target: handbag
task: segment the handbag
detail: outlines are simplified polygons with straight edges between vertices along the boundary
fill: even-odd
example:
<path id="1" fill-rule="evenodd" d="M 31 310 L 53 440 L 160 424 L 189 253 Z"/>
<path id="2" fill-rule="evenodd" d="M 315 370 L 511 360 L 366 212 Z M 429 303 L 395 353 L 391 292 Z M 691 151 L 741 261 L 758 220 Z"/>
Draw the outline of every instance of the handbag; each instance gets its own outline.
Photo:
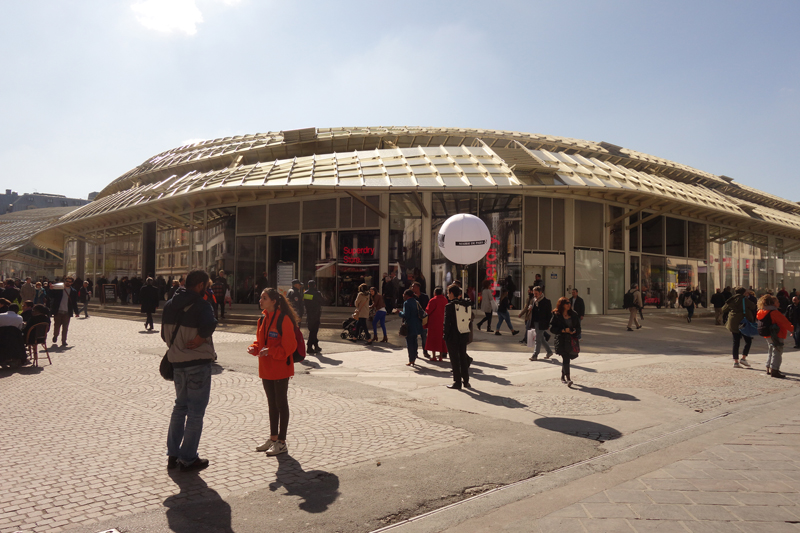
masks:
<path id="1" fill-rule="evenodd" d="M 577 336 L 571 336 L 571 344 L 570 348 L 569 357 L 572 360 L 576 359 L 580 352 L 580 342 Z"/>
<path id="2" fill-rule="evenodd" d="M 398 334 L 403 337 L 406 337 L 408 334 L 408 328 L 407 323 L 403 322 L 400 327 L 399 332 Z"/>
<path id="3" fill-rule="evenodd" d="M 746 307 L 745 300 L 746 299 L 742 298 L 743 312 L 743 318 L 739 325 L 739 330 L 742 335 L 749 337 L 754 337 L 758 335 L 758 328 L 756 323 L 748 321 L 746 317 Z"/>
<path id="4" fill-rule="evenodd" d="M 536 331 L 534 328 L 530 328 L 532 329 L 527 330 L 527 347 L 532 348 L 536 347 L 535 346 Z"/>
<path id="5" fill-rule="evenodd" d="M 161 360 L 159 370 L 160 374 L 164 380 L 174 381 L 174 367 L 168 358 L 169 348 L 168 348 Z M 171 337 L 170 346 L 174 345 L 181 322 L 186 309 L 191 308 L 191 305 L 179 313 L 176 319 L 176 323 Z"/>
<path id="6" fill-rule="evenodd" d="M 492 297 L 490 301 L 491 303 L 491 308 L 493 313 L 497 312 L 498 308 L 498 304 L 495 298 Z"/>

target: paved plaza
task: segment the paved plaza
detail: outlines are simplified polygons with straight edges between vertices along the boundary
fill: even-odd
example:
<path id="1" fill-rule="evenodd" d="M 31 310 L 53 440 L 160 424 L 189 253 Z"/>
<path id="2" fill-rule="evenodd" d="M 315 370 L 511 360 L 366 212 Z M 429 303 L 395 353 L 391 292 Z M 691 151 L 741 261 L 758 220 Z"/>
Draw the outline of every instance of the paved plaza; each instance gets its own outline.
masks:
<path id="1" fill-rule="evenodd" d="M 289 454 L 272 459 L 253 451 L 268 435 L 267 403 L 257 373 L 257 360 L 243 352 L 254 336 L 245 327 L 223 328 L 213 336 L 219 353 L 200 451 L 212 466 L 196 475 L 166 470 L 165 439 L 174 390 L 156 371 L 165 348 L 158 334 L 143 332 L 142 322 L 97 316 L 72 321 L 68 348 L 51 351 L 53 366 L 0 371 L 0 399 L 3 406 L 0 475 L 0 532 L 117 531 L 262 531 L 277 523 L 285 531 L 371 531 L 383 528 L 400 531 L 488 530 L 519 531 L 800 531 L 800 419 L 797 351 L 788 350 L 784 364 L 789 380 L 768 379 L 763 372 L 765 342 L 755 339 L 751 369 L 733 369 L 729 353 L 730 335 L 705 317 L 688 325 L 677 316 L 647 316 L 643 331 L 625 333 L 623 316 L 589 317 L 585 325 L 582 355 L 574 362 L 572 390 L 559 383 L 560 363 L 527 360 L 531 350 L 517 344 L 518 337 L 475 334 L 473 390 L 449 391 L 449 363 L 422 361 L 416 370 L 405 366 L 406 354 L 395 335 L 392 344 L 366 347 L 335 339 L 339 331 L 325 331 L 322 355 L 299 365 L 290 389 Z"/>

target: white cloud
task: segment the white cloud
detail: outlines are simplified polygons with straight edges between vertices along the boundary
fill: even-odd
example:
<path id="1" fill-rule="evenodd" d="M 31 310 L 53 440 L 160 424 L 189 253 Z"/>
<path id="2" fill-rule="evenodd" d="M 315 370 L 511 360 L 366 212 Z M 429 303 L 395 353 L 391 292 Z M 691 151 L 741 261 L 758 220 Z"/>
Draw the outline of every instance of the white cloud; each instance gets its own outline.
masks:
<path id="1" fill-rule="evenodd" d="M 182 32 L 188 35 L 196 34 L 198 24 L 203 22 L 203 15 L 194 0 L 140 0 L 130 5 L 138 21 L 146 28 L 165 33 L 170 33 L 174 31 Z"/>

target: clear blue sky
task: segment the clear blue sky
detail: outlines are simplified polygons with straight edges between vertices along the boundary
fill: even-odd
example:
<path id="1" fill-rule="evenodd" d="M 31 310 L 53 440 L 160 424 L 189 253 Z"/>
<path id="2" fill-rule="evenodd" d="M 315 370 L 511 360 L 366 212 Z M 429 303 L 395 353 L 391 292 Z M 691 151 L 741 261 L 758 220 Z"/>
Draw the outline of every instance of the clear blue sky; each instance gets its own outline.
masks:
<path id="1" fill-rule="evenodd" d="M 791 200 L 798 200 L 800 139 L 800 1 L 658 1 L 636 0 L 560 1 L 451 1 L 358 2 L 247 0 L 112 0 L 30 1 L 1 0 L 0 35 L 0 187 L 85 197 L 151 156 L 189 140 L 307 127 L 402 125 L 489 128 L 549 134 L 609 142 L 719 174 Z"/>

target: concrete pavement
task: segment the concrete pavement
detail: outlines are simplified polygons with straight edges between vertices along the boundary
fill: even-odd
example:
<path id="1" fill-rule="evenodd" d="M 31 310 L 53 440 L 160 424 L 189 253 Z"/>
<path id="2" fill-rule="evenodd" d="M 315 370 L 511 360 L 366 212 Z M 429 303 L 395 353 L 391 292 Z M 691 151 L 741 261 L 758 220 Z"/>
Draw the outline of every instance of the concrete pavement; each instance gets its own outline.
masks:
<path id="1" fill-rule="evenodd" d="M 168 473 L 165 467 L 164 441 L 172 397 L 171 385 L 158 377 L 157 363 L 165 348 L 158 335 L 144 333 L 138 322 L 97 317 L 72 321 L 69 349 L 54 353 L 54 366 L 0 373 L 0 398 L 7 413 L 0 422 L 4 436 L 0 478 L 13 481 L 0 488 L 0 531 L 97 531 L 115 526 L 119 531 L 260 531 L 275 520 L 287 531 L 368 531 L 387 526 L 442 531 L 455 526 L 483 530 L 488 520 L 511 531 L 534 527 L 602 528 L 682 527 L 689 532 L 693 521 L 733 523 L 745 531 L 765 522 L 734 507 L 758 500 L 757 495 L 711 505 L 695 501 L 688 492 L 725 492 L 717 485 L 700 489 L 694 481 L 714 478 L 744 494 L 758 494 L 755 476 L 776 478 L 783 503 L 766 523 L 792 527 L 798 482 L 788 474 L 797 458 L 788 432 L 797 421 L 797 365 L 791 352 L 785 356 L 788 381 L 763 376 L 764 340 L 755 339 L 752 370 L 731 368 L 729 335 L 706 318 L 689 325 L 672 316 L 647 316 L 643 331 L 624 332 L 624 317 L 590 317 L 585 324 L 584 350 L 573 369 L 574 389 L 559 384 L 560 363 L 527 361 L 530 352 L 511 337 L 480 334 L 469 350 L 474 359 L 474 391 L 448 391 L 449 363 L 422 362 L 417 370 L 404 367 L 405 351 L 399 344 L 364 347 L 337 341 L 338 330 L 325 331 L 322 357 L 310 357 L 291 384 L 290 455 L 268 460 L 251 450 L 265 438 L 266 404 L 256 372 L 256 360 L 243 352 L 253 336 L 222 330 L 214 336 L 221 362 L 216 368 L 200 454 L 211 459 L 212 467 L 192 477 Z M 654 479 L 692 479 L 679 487 L 684 514 L 653 498 L 679 498 Z M 744 453 L 736 461 L 755 461 L 755 469 L 736 462 L 736 474 L 718 474 L 728 453 Z M 625 473 L 605 477 L 618 483 L 588 484 L 598 468 L 609 472 L 626 467 Z M 787 468 L 760 471 L 763 454 L 773 453 Z M 485 496 L 408 523 L 403 521 L 486 492 Z M 686 508 L 721 504 L 736 520 L 721 512 Z M 674 517 L 659 522 L 649 512 Z M 741 452 L 741 445 L 768 447 Z M 638 501 L 619 501 L 621 493 Z M 696 478 L 677 477 L 695 471 Z M 541 482 L 548 490 L 531 489 Z"/>

